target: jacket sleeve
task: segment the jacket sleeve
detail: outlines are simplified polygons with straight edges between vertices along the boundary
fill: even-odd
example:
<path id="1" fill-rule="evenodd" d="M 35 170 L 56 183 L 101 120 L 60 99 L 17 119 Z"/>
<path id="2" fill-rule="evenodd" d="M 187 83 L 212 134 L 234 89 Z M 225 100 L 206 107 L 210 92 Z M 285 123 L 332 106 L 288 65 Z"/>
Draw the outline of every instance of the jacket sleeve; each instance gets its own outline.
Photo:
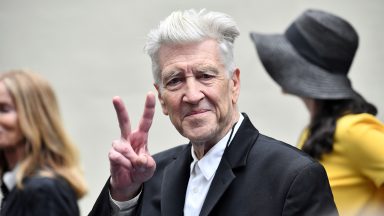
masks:
<path id="1" fill-rule="evenodd" d="M 326 172 L 322 165 L 316 162 L 312 162 L 299 171 L 294 179 L 291 184 L 286 197 L 282 215 L 287 216 L 301 215 L 304 216 L 308 215 L 313 216 L 334 216 L 339 214 L 336 208 L 331 190 Z"/>
<path id="2" fill-rule="evenodd" d="M 129 204 L 130 205 L 125 204 L 125 208 L 121 210 L 120 209 L 117 204 L 113 203 L 114 202 L 110 199 L 109 186 L 109 178 L 102 190 L 91 211 L 88 215 L 91 216 L 118 216 L 122 215 L 127 216 L 133 216 L 137 214 L 137 206 L 138 200 L 140 195 L 138 195 L 134 198 L 135 200 Z"/>
<path id="3" fill-rule="evenodd" d="M 345 146 L 345 153 L 349 158 L 354 167 L 367 178 L 371 180 L 378 187 L 384 187 L 384 124 L 373 116 L 366 114 L 359 114 L 361 115 L 344 117 L 343 121 L 340 121 L 337 130 L 336 137 L 343 142 L 349 144 Z"/>
<path id="4" fill-rule="evenodd" d="M 112 208 L 110 204 L 109 193 L 109 179 L 108 179 L 102 190 L 95 203 L 91 211 L 88 215 L 89 216 L 105 216 L 112 215 Z"/>

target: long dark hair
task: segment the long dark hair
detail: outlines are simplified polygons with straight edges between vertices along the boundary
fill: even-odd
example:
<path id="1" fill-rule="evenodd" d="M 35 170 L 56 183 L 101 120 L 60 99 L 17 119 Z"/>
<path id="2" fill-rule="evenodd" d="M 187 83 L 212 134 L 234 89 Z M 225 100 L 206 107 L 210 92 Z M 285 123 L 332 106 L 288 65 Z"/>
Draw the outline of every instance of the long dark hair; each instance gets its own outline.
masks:
<path id="1" fill-rule="evenodd" d="M 334 135 L 336 128 L 336 123 L 337 119 L 347 114 L 353 114 L 368 113 L 373 115 L 377 115 L 377 111 L 376 106 L 366 101 L 362 96 L 358 95 L 352 99 L 330 100 L 323 100 L 315 99 L 315 106 L 316 108 L 315 113 L 311 120 L 309 127 L 309 135 L 302 148 L 302 150 L 317 159 L 321 159 L 322 155 L 328 153 L 332 152 L 333 148 L 334 139 Z"/>

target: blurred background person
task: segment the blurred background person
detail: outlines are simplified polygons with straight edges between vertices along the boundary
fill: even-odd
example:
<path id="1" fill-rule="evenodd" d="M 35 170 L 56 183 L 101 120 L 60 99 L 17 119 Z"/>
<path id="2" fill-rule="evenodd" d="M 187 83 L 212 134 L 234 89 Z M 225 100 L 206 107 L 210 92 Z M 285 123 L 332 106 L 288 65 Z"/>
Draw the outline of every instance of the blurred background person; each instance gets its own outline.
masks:
<path id="1" fill-rule="evenodd" d="M 86 194 L 86 185 L 80 168 L 77 150 L 64 129 L 59 113 L 59 107 L 53 90 L 47 81 L 33 72 L 22 70 L 12 70 L 0 74 L 0 167 L 2 200 L 0 214 L 12 216 L 19 215 L 66 215 L 71 216 L 80 215 L 77 200 Z"/>
<path id="2" fill-rule="evenodd" d="M 251 38 L 255 45 L 259 57 L 269 75 L 280 85 L 284 93 L 295 95 L 302 99 L 310 114 L 310 121 L 300 138 L 298 147 L 321 162 L 325 167 L 340 215 L 383 215 L 384 208 L 384 125 L 375 116 L 378 112 L 375 106 L 367 101 L 353 89 L 350 80 L 347 76 L 358 46 L 358 35 L 354 28 L 344 19 L 328 12 L 317 10 L 305 10 L 287 29 L 284 34 L 263 34 L 252 32 Z"/>

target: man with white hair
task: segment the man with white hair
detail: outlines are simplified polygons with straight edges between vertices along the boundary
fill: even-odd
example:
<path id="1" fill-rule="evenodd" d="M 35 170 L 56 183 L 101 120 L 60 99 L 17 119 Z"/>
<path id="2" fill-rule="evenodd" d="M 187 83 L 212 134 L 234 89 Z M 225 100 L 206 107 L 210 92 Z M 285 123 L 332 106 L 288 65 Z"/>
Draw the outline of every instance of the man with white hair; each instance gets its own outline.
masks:
<path id="1" fill-rule="evenodd" d="M 233 43 L 239 33 L 236 23 L 226 14 L 215 12 L 188 10 L 174 12 L 151 31 L 145 48 L 151 59 L 155 86 L 163 113 L 168 116 L 179 133 L 190 140 L 189 144 L 181 145 L 151 156 L 148 151 L 147 144 L 148 132 L 153 119 L 155 104 L 155 97 L 151 92 L 147 96 L 143 115 L 137 130 L 132 131 L 127 113 L 122 101 L 118 96 L 113 99 L 121 131 L 121 138 L 113 142 L 109 155 L 111 176 L 100 195 L 89 215 L 164 215 L 168 216 L 183 215 L 189 216 L 230 215 L 335 215 L 337 212 L 324 168 L 317 162 L 293 147 L 259 133 L 245 113 L 240 113 L 237 106 L 240 90 L 240 70 L 235 66 L 233 54 Z"/>

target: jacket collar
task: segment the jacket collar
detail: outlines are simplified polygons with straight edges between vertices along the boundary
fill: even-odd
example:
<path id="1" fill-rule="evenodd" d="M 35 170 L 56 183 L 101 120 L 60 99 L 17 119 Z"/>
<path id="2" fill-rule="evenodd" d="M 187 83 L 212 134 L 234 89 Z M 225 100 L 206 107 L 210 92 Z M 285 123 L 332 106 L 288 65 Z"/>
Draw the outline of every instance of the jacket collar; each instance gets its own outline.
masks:
<path id="1" fill-rule="evenodd" d="M 164 176 L 162 181 L 161 200 L 161 209 L 162 215 L 166 216 L 170 215 L 174 216 L 183 215 L 183 211 L 185 199 L 185 195 L 189 179 L 190 171 L 189 167 L 192 161 L 191 150 L 191 143 L 182 152 L 175 156 L 174 161 L 167 166 L 164 171 Z"/>
<path id="2" fill-rule="evenodd" d="M 233 170 L 240 167 L 246 166 L 246 165 L 250 150 L 258 137 L 259 133 L 255 127 L 253 126 L 248 117 L 245 113 L 243 113 L 244 119 L 239 129 L 235 135 L 231 143 L 224 153 L 223 157 L 217 170 L 209 191 L 206 198 L 199 216 L 207 216 L 211 212 L 213 208 L 229 186 L 236 177 L 236 172 Z"/>
<path id="3" fill-rule="evenodd" d="M 216 204 L 225 191 L 236 177 L 236 173 L 232 170 L 246 165 L 247 160 L 249 153 L 259 134 L 257 130 L 250 121 L 247 115 L 243 112 L 244 119 L 228 148 L 225 151 L 222 159 L 217 170 L 201 211 L 200 216 L 207 216 Z M 191 144 L 179 154 L 175 156 L 174 161 L 167 166 L 164 172 L 163 182 L 162 180 L 161 203 L 162 215 L 172 215 L 174 216 L 183 215 L 183 211 L 185 199 L 185 195 L 190 173 L 190 163 L 192 162 L 191 149 Z"/>

